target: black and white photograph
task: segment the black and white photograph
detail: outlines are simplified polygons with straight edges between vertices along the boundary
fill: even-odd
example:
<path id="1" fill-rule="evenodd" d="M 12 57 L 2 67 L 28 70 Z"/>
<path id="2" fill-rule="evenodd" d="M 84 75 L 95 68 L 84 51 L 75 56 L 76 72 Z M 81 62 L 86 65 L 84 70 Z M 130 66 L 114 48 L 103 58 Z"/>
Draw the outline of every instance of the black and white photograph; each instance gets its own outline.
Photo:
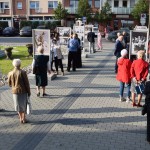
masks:
<path id="1" fill-rule="evenodd" d="M 134 55 L 140 50 L 147 50 L 147 45 L 148 47 L 147 43 L 148 45 L 147 36 L 147 32 L 136 31 L 132 31 L 131 34 L 131 54 Z"/>
<path id="2" fill-rule="evenodd" d="M 71 28 L 69 27 L 57 27 L 57 32 L 59 33 L 60 37 L 60 44 L 63 45 L 67 45 L 68 43 L 68 39 L 70 38 L 71 32 Z"/>
<path id="3" fill-rule="evenodd" d="M 44 55 L 48 55 L 49 57 L 50 53 L 50 30 L 44 30 L 38 29 L 34 29 L 32 35 L 33 33 L 33 49 L 34 55 L 37 55 L 38 54 L 37 50 L 39 46 L 40 48 L 40 46 L 44 48 Z"/>

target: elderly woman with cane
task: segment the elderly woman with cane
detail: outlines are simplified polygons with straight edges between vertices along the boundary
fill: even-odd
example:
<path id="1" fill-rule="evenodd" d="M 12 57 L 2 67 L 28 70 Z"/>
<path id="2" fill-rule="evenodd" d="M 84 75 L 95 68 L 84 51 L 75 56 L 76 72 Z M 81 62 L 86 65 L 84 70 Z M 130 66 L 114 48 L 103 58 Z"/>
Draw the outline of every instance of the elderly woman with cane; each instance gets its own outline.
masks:
<path id="1" fill-rule="evenodd" d="M 27 104 L 27 96 L 31 96 L 30 89 L 28 78 L 26 72 L 24 70 L 20 69 L 21 65 L 21 63 L 20 59 L 14 59 L 12 65 L 13 63 L 14 68 L 10 73 L 9 71 L 8 78 L 8 83 L 10 87 L 12 87 L 13 100 L 14 100 L 15 111 L 17 111 L 19 116 L 20 122 L 21 123 L 26 123 L 27 121 L 25 116 Z"/>

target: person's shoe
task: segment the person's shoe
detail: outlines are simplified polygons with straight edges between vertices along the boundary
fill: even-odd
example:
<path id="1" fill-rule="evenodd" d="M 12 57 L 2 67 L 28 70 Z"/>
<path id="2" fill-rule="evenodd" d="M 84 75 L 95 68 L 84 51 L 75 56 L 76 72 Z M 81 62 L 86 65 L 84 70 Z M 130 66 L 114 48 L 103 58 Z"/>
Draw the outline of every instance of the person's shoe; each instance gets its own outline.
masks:
<path id="1" fill-rule="evenodd" d="M 26 120 L 22 120 L 23 125 L 24 124 L 29 122 Z"/>
<path id="2" fill-rule="evenodd" d="M 74 71 L 76 71 L 76 69 L 71 70 Z"/>
<path id="3" fill-rule="evenodd" d="M 138 102 L 137 107 L 141 107 L 143 106 L 139 103 Z"/>
<path id="4" fill-rule="evenodd" d="M 123 97 L 120 97 L 119 101 L 122 102 L 126 101 L 127 100 Z"/>
<path id="5" fill-rule="evenodd" d="M 45 93 L 44 92 L 42 96 L 45 97 L 43 96 L 47 96 L 49 95 Z"/>
<path id="6" fill-rule="evenodd" d="M 127 96 L 126 101 L 128 103 L 133 101 L 128 97 Z"/>
<path id="7" fill-rule="evenodd" d="M 136 103 L 132 103 L 133 108 L 134 107 L 138 105 Z"/>
<path id="8" fill-rule="evenodd" d="M 37 92 L 37 97 L 41 96 L 40 95 L 40 91 L 38 94 Z"/>

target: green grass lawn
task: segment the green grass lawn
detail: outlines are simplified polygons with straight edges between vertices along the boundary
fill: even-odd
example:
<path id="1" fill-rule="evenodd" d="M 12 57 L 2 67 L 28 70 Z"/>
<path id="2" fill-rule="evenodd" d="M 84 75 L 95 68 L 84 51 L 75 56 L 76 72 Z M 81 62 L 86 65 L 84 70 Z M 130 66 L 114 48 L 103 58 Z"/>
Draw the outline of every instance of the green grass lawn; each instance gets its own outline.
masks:
<path id="1" fill-rule="evenodd" d="M 23 68 L 30 65 L 32 63 L 32 59 L 34 59 L 30 56 L 29 58 L 27 57 L 28 55 L 27 47 L 25 46 L 15 46 L 17 47 L 13 47 L 12 54 L 13 59 L 18 58 L 21 60 L 21 68 Z M 12 64 L 12 60 L 7 60 L 6 57 L 2 57 L 1 59 L 0 57 L 0 69 L 2 73 L 3 74 L 7 75 L 9 71 L 11 71 L 13 68 Z M 1 49 L 3 50 L 5 47 L 0 46 Z"/>

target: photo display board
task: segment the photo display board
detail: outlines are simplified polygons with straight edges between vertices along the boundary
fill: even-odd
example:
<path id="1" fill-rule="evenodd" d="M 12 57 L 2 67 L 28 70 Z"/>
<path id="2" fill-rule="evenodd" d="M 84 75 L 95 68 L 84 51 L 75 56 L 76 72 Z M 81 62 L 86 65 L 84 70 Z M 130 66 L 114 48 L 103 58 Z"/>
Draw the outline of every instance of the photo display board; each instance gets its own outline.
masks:
<path id="1" fill-rule="evenodd" d="M 74 26 L 73 30 L 74 28 L 74 33 L 77 33 L 78 35 L 79 40 L 80 38 L 81 44 L 79 44 L 83 47 L 84 47 L 84 43 L 85 33 L 85 27 L 83 26 Z"/>
<path id="2" fill-rule="evenodd" d="M 60 43 L 62 45 L 67 45 L 68 43 L 68 39 L 70 38 L 71 32 L 71 28 L 69 27 L 57 27 L 57 32 L 59 33 Z"/>
<path id="3" fill-rule="evenodd" d="M 50 40 L 50 30 L 45 30 L 41 29 L 43 30 L 39 29 L 35 29 L 31 31 L 33 32 L 32 33 L 33 37 L 32 35 L 33 39 L 32 37 L 33 47 L 33 53 L 34 55 L 38 55 L 38 50 L 37 52 L 38 47 L 43 47 L 44 49 L 44 55 L 50 56 L 50 46 L 51 48 L 50 43 L 51 45 Z"/>
<path id="4" fill-rule="evenodd" d="M 130 42 L 130 46 L 131 46 L 130 50 L 130 54 L 132 55 L 136 55 L 139 50 L 145 50 L 147 54 L 148 44 L 148 33 L 147 31 L 133 30 L 134 31 L 130 31 L 130 38 L 131 36 Z"/>

